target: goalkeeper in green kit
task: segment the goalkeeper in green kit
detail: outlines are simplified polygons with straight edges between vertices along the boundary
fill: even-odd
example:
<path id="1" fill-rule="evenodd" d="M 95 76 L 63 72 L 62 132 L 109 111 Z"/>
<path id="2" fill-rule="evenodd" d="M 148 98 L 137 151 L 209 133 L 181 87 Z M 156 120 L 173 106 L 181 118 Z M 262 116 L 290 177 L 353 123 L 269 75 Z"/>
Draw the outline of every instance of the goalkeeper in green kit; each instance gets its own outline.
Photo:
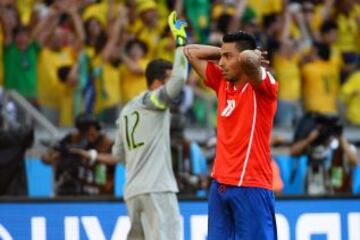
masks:
<path id="1" fill-rule="evenodd" d="M 187 79 L 188 63 L 183 51 L 183 47 L 186 43 L 185 20 L 176 20 L 176 12 L 172 12 L 168 17 L 169 26 L 176 40 L 177 45 L 174 63 L 159 59 L 154 60 L 149 63 L 145 72 L 148 87 L 148 91 L 143 92 L 125 105 L 117 121 L 117 130 L 115 142 L 111 154 L 102 154 L 83 152 L 78 152 L 91 161 L 96 161 L 108 164 L 114 164 L 118 162 L 123 162 L 126 170 L 126 180 L 124 197 L 128 210 L 131 226 L 127 239 L 132 240 L 148 239 L 153 240 L 180 240 L 182 231 L 180 213 L 176 195 L 178 189 L 172 168 L 170 144 L 170 114 L 169 107 L 180 92 Z"/>

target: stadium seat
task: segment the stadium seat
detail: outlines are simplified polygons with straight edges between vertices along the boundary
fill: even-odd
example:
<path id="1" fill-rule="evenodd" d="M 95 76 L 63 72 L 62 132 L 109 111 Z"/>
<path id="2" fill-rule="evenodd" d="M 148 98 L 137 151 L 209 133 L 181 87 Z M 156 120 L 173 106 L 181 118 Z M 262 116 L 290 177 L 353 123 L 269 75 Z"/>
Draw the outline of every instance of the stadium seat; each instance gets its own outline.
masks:
<path id="1" fill-rule="evenodd" d="M 208 171 L 207 166 L 206 159 L 201 150 L 199 146 L 196 142 L 192 142 L 190 146 L 190 159 L 192 167 L 192 170 L 193 174 L 198 175 L 202 174 L 200 175 L 206 176 L 208 175 Z M 203 188 L 202 190 L 200 190 L 196 193 L 197 197 L 204 197 L 206 196 L 206 192 Z"/>
<path id="2" fill-rule="evenodd" d="M 122 164 L 120 163 L 116 165 L 115 174 L 115 185 L 114 183 L 115 189 L 115 196 L 119 197 L 123 197 L 124 193 L 125 179 L 125 166 Z"/>
<path id="3" fill-rule="evenodd" d="M 192 170 L 194 174 L 198 175 L 199 174 L 206 175 L 204 176 L 208 175 L 208 171 L 206 161 L 206 159 L 203 154 L 199 146 L 196 142 L 192 142 L 190 148 L 190 157 L 192 166 Z"/>
<path id="4" fill-rule="evenodd" d="M 40 159 L 29 158 L 25 160 L 27 180 L 28 190 L 28 195 L 31 197 L 48 197 L 52 195 L 53 191 L 53 172 L 52 167 L 43 163 Z"/>
<path id="5" fill-rule="evenodd" d="M 297 195 L 305 193 L 305 189 L 304 184 L 307 168 L 307 156 L 294 157 L 285 155 L 283 156 L 275 156 L 274 159 L 278 164 L 280 171 L 281 176 L 284 183 L 284 187 L 282 193 L 282 194 Z"/>
<path id="6" fill-rule="evenodd" d="M 353 171 L 353 184 L 352 188 L 353 194 L 360 195 L 360 165 L 358 165 Z"/>

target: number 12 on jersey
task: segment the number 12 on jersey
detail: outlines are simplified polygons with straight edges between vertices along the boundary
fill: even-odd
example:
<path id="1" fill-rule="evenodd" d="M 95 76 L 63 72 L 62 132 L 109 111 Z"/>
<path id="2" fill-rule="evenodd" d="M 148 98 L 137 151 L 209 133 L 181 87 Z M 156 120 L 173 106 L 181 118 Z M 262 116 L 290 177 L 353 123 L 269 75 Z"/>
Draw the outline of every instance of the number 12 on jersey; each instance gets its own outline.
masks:
<path id="1" fill-rule="evenodd" d="M 140 121 L 140 115 L 138 111 L 135 111 L 128 115 L 126 115 L 124 116 L 125 122 L 126 139 L 128 147 L 131 150 L 135 149 L 144 145 L 144 142 L 136 142 L 134 137 L 136 129 L 137 128 Z M 133 124 L 130 124 L 130 120 L 132 123 L 133 118 L 134 120 Z"/>

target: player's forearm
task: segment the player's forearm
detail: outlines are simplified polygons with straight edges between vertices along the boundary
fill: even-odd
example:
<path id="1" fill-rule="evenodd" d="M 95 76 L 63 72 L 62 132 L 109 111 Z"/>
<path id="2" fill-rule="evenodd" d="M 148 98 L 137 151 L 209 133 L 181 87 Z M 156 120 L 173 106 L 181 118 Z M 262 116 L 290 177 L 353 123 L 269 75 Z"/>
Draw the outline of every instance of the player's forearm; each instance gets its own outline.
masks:
<path id="1" fill-rule="evenodd" d="M 242 52 L 241 52 L 239 61 L 240 63 L 240 68 L 243 74 L 247 75 L 246 76 L 253 85 L 257 86 L 261 81 L 261 55 L 252 50 L 246 50 Z"/>
<path id="2" fill-rule="evenodd" d="M 185 83 L 187 79 L 188 71 L 188 62 L 184 54 L 184 52 L 183 47 L 178 47 L 175 53 L 175 57 L 173 65 L 172 75 L 171 79 L 166 85 L 166 91 L 168 95 L 170 98 L 174 98 L 178 95 Z"/>
<path id="3" fill-rule="evenodd" d="M 220 53 L 220 48 L 218 47 L 206 45 L 194 44 L 190 44 L 185 47 L 185 54 L 187 58 L 191 64 L 195 61 L 200 60 L 219 60 L 221 56 Z"/>
<path id="4" fill-rule="evenodd" d="M 185 55 L 189 61 L 195 71 L 202 79 L 206 79 L 206 72 L 207 64 L 209 60 L 219 60 L 221 56 L 220 53 L 220 48 L 212 46 L 202 45 L 198 45 L 192 44 L 194 45 L 189 45 L 184 48 Z"/>
<path id="5" fill-rule="evenodd" d="M 305 151 L 308 146 L 311 142 L 308 138 L 301 140 L 296 143 L 293 144 L 290 148 L 290 155 L 294 156 L 298 156 L 304 154 Z"/>
<path id="6" fill-rule="evenodd" d="M 340 144 L 342 147 L 344 151 L 344 153 L 349 162 L 352 166 L 356 166 L 358 163 L 357 155 L 357 151 L 355 147 L 349 143 L 345 137 L 343 136 L 341 136 L 340 140 Z"/>
<path id="7" fill-rule="evenodd" d="M 107 153 L 99 153 L 97 156 L 96 161 L 102 163 L 109 165 L 114 165 L 118 162 L 116 158 L 111 154 Z"/>

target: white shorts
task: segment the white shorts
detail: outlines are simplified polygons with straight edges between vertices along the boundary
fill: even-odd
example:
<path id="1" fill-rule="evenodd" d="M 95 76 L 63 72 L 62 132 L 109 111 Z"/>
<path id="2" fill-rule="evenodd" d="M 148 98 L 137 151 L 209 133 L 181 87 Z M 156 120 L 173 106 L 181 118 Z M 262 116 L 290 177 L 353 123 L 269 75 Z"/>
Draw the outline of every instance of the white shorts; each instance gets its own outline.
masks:
<path id="1" fill-rule="evenodd" d="M 129 216 L 131 223 L 131 227 L 127 239 L 130 240 L 140 240 L 144 239 L 149 240 L 180 240 L 181 236 L 181 229 L 180 214 L 176 194 L 172 192 L 161 192 L 157 193 L 142 194 L 131 198 L 126 201 Z"/>

